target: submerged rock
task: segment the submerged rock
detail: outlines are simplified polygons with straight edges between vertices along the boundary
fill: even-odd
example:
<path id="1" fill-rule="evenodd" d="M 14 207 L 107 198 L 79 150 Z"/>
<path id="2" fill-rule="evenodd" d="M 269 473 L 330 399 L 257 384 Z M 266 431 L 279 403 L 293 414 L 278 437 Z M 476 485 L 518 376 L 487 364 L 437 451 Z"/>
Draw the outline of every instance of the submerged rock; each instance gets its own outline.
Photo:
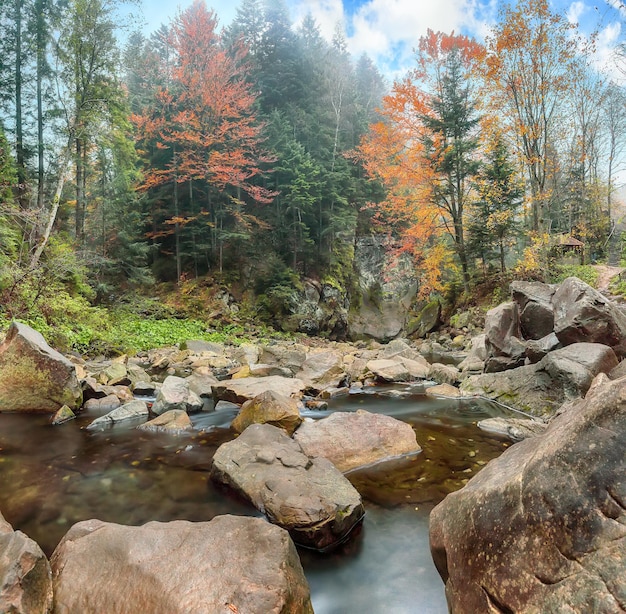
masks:
<path id="1" fill-rule="evenodd" d="M 23 412 L 54 413 L 64 405 L 73 410 L 80 408 L 82 401 L 82 391 L 77 378 L 75 366 L 64 356 L 49 346 L 41 334 L 24 324 L 13 321 L 0 348 L 0 412 Z"/>
<path id="2" fill-rule="evenodd" d="M 139 614 L 242 613 L 313 614 L 309 588 L 296 550 L 287 532 L 259 518 L 219 516 L 208 522 L 175 521 L 166 523 L 151 522 L 139 527 L 126 526 L 94 520 L 80 522 L 73 526 L 61 541 L 51 558 L 54 582 L 55 613 L 68 612 L 84 614 Z"/>
<path id="3" fill-rule="evenodd" d="M 136 427 L 141 430 L 160 432 L 167 432 L 175 434 L 194 429 L 187 413 L 184 410 L 176 409 L 167 411 L 151 420 Z"/>
<path id="4" fill-rule="evenodd" d="M 497 417 L 482 420 L 477 423 L 478 428 L 486 432 L 502 435 L 515 442 L 521 441 L 526 438 L 533 437 L 542 433 L 546 430 L 548 424 L 534 420 L 519 418 L 509 418 Z"/>
<path id="5" fill-rule="evenodd" d="M 39 546 L 35 542 L 20 531 L 13 531 L 12 526 L 0 515 L 0 612 L 11 614 L 44 614 L 52 610 L 52 582 L 50 564 Z"/>
<path id="6" fill-rule="evenodd" d="M 265 513 L 270 521 L 288 530 L 296 543 L 321 550 L 327 549 L 344 540 L 363 517 L 364 511 L 360 495 L 338 469 L 329 461 L 324 458 L 312 458 L 305 454 L 298 443 L 285 434 L 283 430 L 268 424 L 256 424 L 250 426 L 235 440 L 221 445 L 214 455 L 211 473 L 212 479 L 230 486 L 247 497 L 257 509 Z"/>
<path id="7" fill-rule="evenodd" d="M 129 402 L 94 420 L 87 427 L 88 430 L 93 430 L 105 428 L 112 426 L 117 423 L 129 420 L 148 416 L 149 412 L 147 404 L 141 400 L 135 400 Z"/>
<path id="8" fill-rule="evenodd" d="M 361 467 L 405 455 L 420 452 L 421 448 L 417 442 L 415 433 L 410 425 L 383 414 L 376 414 L 361 410 L 355 412 L 336 412 L 320 420 L 303 423 L 294 434 L 294 438 L 301 446 L 304 453 L 310 456 L 321 456 L 332 462 L 340 471 L 345 472 Z"/>
<path id="9" fill-rule="evenodd" d="M 623 612 L 626 601 L 626 378 L 594 387 L 586 399 L 571 403 L 563 414 L 554 419 L 544 434 L 517 443 L 489 464 L 462 489 L 449 495 L 432 512 L 430 518 L 430 542 L 434 561 L 445 584 L 449 608 L 452 614 L 472 612 L 586 612 Z"/>

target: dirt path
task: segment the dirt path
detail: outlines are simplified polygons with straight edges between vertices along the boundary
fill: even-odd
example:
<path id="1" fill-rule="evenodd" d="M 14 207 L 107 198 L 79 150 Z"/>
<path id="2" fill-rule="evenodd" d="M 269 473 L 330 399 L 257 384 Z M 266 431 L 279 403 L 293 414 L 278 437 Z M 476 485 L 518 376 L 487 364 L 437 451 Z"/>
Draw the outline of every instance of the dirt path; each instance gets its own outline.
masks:
<path id="1" fill-rule="evenodd" d="M 602 292 L 608 291 L 611 279 L 626 270 L 626 269 L 622 267 L 618 267 L 603 265 L 595 265 L 595 269 L 597 270 L 599 275 L 597 285 L 597 289 Z"/>

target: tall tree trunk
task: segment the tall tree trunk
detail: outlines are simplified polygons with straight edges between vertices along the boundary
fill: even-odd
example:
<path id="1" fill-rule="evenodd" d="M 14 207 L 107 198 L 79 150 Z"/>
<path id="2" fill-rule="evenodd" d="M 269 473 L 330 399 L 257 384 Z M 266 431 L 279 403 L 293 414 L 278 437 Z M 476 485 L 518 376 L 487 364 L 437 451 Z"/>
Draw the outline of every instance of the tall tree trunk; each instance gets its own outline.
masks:
<path id="1" fill-rule="evenodd" d="M 43 207 L 45 190 L 44 181 L 45 170 L 44 167 L 44 131 L 43 108 L 43 81 L 45 69 L 45 60 L 46 42 L 44 4 L 44 0 L 37 0 L 36 7 L 37 18 L 36 35 L 37 56 L 36 75 L 37 122 L 37 153 L 38 157 L 37 176 L 37 209 L 41 210 Z"/>
<path id="2" fill-rule="evenodd" d="M 75 175 L 76 187 L 75 222 L 75 233 L 77 242 L 81 247 L 84 242 L 84 227 L 85 201 L 84 188 L 85 184 L 84 179 L 85 170 L 84 165 L 84 144 L 81 138 L 77 137 L 75 141 Z"/>
<path id="3" fill-rule="evenodd" d="M 53 228 L 56 218 L 64 185 L 69 171 L 69 165 L 71 157 L 71 146 L 69 143 L 64 152 L 59 167 L 59 176 L 49 215 L 47 224 L 43 235 L 38 246 L 35 251 L 31 259 L 29 268 L 32 270 L 36 268 L 43 252 L 46 246 Z"/>
<path id="4" fill-rule="evenodd" d="M 22 96 L 22 9 L 23 7 L 22 0 L 15 0 L 15 29 L 16 33 L 15 44 L 15 62 L 14 66 L 15 76 L 15 124 L 16 146 L 16 161 L 18 180 L 18 199 L 22 208 L 26 208 L 27 204 L 26 189 L 26 178 L 25 155 L 23 137 Z"/>

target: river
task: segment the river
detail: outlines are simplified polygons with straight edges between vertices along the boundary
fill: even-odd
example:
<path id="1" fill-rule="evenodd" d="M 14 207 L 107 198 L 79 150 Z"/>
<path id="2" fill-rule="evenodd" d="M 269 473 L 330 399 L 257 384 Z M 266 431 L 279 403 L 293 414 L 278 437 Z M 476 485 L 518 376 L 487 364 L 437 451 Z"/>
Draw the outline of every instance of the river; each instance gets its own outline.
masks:
<path id="1" fill-rule="evenodd" d="M 364 498 L 366 514 L 362 527 L 334 552 L 322 554 L 300 549 L 300 555 L 310 587 L 315 614 L 445 614 L 447 610 L 442 583 L 431 560 L 428 542 L 428 515 L 433 506 L 462 485 L 509 444 L 478 429 L 475 422 L 486 417 L 509 415 L 504 409 L 486 401 L 433 399 L 423 394 L 423 387 L 410 385 L 366 389 L 332 400 L 327 411 L 306 411 L 305 416 L 317 419 L 333 411 L 353 411 L 360 409 L 387 414 L 412 424 L 423 450 L 419 455 L 349 473 L 348 477 Z M 62 536 L 77 521 L 93 518 L 135 526 L 151 520 L 165 521 L 179 519 L 203 522 L 223 513 L 259 515 L 247 502 L 211 482 L 208 477 L 212 456 L 220 444 L 232 438 L 228 427 L 236 412 L 228 410 L 192 415 L 195 431 L 178 437 L 135 430 L 136 423 L 127 423 L 99 432 L 84 429 L 98 415 L 82 413 L 77 420 L 58 426 L 50 426 L 47 416 L 0 414 L 0 510 L 7 520 L 39 543 L 49 556 Z"/>

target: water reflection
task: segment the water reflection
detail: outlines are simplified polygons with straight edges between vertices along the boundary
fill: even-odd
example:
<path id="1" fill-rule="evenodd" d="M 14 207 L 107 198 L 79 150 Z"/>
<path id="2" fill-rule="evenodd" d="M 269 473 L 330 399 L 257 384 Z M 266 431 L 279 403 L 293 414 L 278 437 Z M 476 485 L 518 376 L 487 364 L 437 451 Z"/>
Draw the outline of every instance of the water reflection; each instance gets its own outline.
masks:
<path id="1" fill-rule="evenodd" d="M 219 514 L 259 515 L 247 502 L 216 486 L 207 478 L 213 455 L 218 446 L 232 437 L 228 427 L 236 412 L 232 408 L 193 416 L 194 432 L 177 437 L 135 430 L 133 422 L 100 431 L 84 430 L 97 415 L 82 415 L 79 419 L 56 427 L 49 426 L 47 417 L 0 414 L 0 509 L 7 520 L 38 542 L 49 556 L 64 533 L 77 521 L 93 518 L 125 524 L 142 524 L 150 520 L 209 520 Z M 507 446 L 505 442 L 476 428 L 477 420 L 507 414 L 506 410 L 487 402 L 427 398 L 421 388 L 409 385 L 365 390 L 332 400 L 327 411 L 306 411 L 304 415 L 315 420 L 337 410 L 352 411 L 359 409 L 388 414 L 413 425 L 423 453 L 351 472 L 348 477 L 363 496 L 367 513 L 361 532 L 333 553 L 323 555 L 304 551 L 300 552 L 310 585 L 316 614 L 376 613 L 442 614 L 447 611 L 441 582 L 431 560 L 428 545 L 428 515 L 433 506 L 464 483 Z"/>

